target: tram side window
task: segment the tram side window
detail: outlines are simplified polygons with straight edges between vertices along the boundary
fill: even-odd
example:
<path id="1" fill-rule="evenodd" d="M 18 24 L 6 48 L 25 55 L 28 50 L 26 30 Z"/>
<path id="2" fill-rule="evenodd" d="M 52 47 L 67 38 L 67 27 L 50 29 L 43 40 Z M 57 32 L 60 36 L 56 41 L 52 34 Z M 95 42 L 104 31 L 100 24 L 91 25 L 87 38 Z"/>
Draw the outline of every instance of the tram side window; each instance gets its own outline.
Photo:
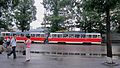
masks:
<path id="1" fill-rule="evenodd" d="M 85 38 L 85 34 L 81 34 L 81 38 Z"/>
<path id="2" fill-rule="evenodd" d="M 49 37 L 51 38 L 52 36 L 50 33 Z"/>
<path id="3" fill-rule="evenodd" d="M 68 38 L 68 34 L 63 34 L 64 39 L 65 38 Z"/>
<path id="4" fill-rule="evenodd" d="M 55 38 L 58 36 L 56 34 L 52 34 L 52 37 Z"/>
<path id="5" fill-rule="evenodd" d="M 21 34 L 21 36 L 24 36 L 24 34 Z"/>
<path id="6" fill-rule="evenodd" d="M 35 34 L 31 34 L 31 37 L 35 37 Z"/>
<path id="7" fill-rule="evenodd" d="M 97 35 L 93 35 L 93 38 L 97 38 Z"/>
<path id="8" fill-rule="evenodd" d="M 58 34 L 58 38 L 62 38 L 62 34 Z"/>
<path id="9" fill-rule="evenodd" d="M 74 38 L 74 34 L 69 34 L 69 38 Z"/>
<path id="10" fill-rule="evenodd" d="M 87 38 L 92 38 L 92 35 L 87 35 Z"/>
<path id="11" fill-rule="evenodd" d="M 30 36 L 30 34 L 26 34 L 25 36 Z"/>
<path id="12" fill-rule="evenodd" d="M 17 34 L 17 36 L 20 36 L 20 34 Z"/>
<path id="13" fill-rule="evenodd" d="M 2 36 L 6 36 L 4 32 L 2 35 Z"/>
<path id="14" fill-rule="evenodd" d="M 16 36 L 25 36 L 22 34 L 16 34 Z"/>
<path id="15" fill-rule="evenodd" d="M 99 36 L 98 34 L 98 38 L 101 38 L 100 34 Z"/>
<path id="16" fill-rule="evenodd" d="M 10 33 L 6 33 L 6 36 L 10 36 Z"/>
<path id="17" fill-rule="evenodd" d="M 40 37 L 45 37 L 45 35 L 44 34 L 40 34 Z"/>
<path id="18" fill-rule="evenodd" d="M 19 34 L 16 34 L 16 36 L 19 36 Z"/>
<path id="19" fill-rule="evenodd" d="M 79 34 L 75 34 L 75 38 L 79 38 L 81 36 Z"/>
<path id="20" fill-rule="evenodd" d="M 36 37 L 40 37 L 40 34 L 36 34 Z"/>

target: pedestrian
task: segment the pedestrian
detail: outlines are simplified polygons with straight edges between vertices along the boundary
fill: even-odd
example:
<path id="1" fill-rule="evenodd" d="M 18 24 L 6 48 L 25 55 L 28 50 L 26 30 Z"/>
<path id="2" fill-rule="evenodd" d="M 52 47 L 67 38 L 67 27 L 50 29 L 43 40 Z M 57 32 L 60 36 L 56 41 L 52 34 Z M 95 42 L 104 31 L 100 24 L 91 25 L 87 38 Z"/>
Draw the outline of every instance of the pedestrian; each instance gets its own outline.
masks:
<path id="1" fill-rule="evenodd" d="M 10 45 L 10 37 L 8 37 L 6 41 L 7 47 Z"/>
<path id="2" fill-rule="evenodd" d="M 4 50 L 4 48 L 1 44 L 0 47 L 0 53 L 1 55 Z"/>
<path id="3" fill-rule="evenodd" d="M 49 43 L 49 40 L 48 40 L 50 33 L 46 33 L 46 36 L 44 37 L 46 37 L 44 41 L 44 45 L 45 44 Z"/>
<path id="4" fill-rule="evenodd" d="M 0 53 L 1 55 L 4 50 L 4 48 L 1 44 L 0 47 Z"/>
<path id="5" fill-rule="evenodd" d="M 7 47 L 7 42 L 5 41 L 7 41 L 3 36 L 3 45 L 6 49 Z"/>
<path id="6" fill-rule="evenodd" d="M 8 54 L 12 51 L 12 47 L 10 45 L 10 41 L 11 43 L 10 37 L 7 37 L 6 42 L 6 51 Z"/>
<path id="7" fill-rule="evenodd" d="M 8 59 L 10 55 L 11 56 L 12 53 L 13 55 L 13 59 L 16 59 L 16 34 L 13 34 L 13 36 L 10 42 L 10 46 L 12 47 L 12 51 L 11 52 L 7 54 Z"/>
<path id="8" fill-rule="evenodd" d="M 30 61 L 30 49 L 31 43 L 30 36 L 26 36 L 27 38 L 26 42 L 25 40 L 26 48 L 26 61 L 25 59 L 26 62 Z"/>
<path id="9" fill-rule="evenodd" d="M 4 50 L 3 43 L 3 37 L 0 37 L 0 53 L 1 55 Z"/>

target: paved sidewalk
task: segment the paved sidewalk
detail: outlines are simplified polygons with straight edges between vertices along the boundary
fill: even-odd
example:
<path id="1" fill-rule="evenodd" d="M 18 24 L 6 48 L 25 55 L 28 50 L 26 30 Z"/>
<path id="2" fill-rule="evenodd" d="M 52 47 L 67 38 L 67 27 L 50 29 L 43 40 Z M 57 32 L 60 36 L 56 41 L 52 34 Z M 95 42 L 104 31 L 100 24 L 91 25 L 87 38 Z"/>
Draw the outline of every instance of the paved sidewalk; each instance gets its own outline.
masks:
<path id="1" fill-rule="evenodd" d="M 107 50 L 106 51 L 106 46 L 98 45 L 70 45 L 56 44 L 32 44 L 31 47 L 31 53 L 43 54 L 41 53 L 52 55 L 50 54 L 55 55 L 76 55 L 87 56 L 85 55 L 90 56 L 96 56 L 101 57 L 102 56 L 106 56 Z M 120 56 L 120 46 L 112 46 L 112 50 L 113 56 Z M 22 44 L 23 46 L 24 44 L 23 43 L 19 43 L 16 50 L 20 51 L 23 50 Z"/>
<path id="2" fill-rule="evenodd" d="M 65 56 L 57 55 L 59 56 L 55 55 L 51 55 L 39 54 L 31 53 L 31 61 L 27 63 L 23 62 L 25 61 L 25 56 L 21 55 L 23 54 L 17 53 L 17 59 L 13 60 L 15 59 L 12 59 L 12 55 L 8 60 L 5 52 L 4 54 L 0 54 L 0 66 L 1 66 L 0 68 L 120 68 L 120 65 L 118 66 L 106 66 L 101 63 L 105 62 L 105 57 L 89 57 L 73 56 Z M 120 60 L 119 58 L 113 60 L 117 61 L 116 62 L 120 64 Z"/>

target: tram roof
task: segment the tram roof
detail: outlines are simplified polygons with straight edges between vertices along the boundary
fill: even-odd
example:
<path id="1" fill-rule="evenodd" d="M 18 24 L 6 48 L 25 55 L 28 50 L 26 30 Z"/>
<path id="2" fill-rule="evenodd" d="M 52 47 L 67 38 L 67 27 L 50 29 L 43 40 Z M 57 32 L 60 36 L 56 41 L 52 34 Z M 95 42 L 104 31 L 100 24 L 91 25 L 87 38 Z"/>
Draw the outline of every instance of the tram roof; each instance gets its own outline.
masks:
<path id="1" fill-rule="evenodd" d="M 53 32 L 50 34 L 64 34 L 62 33 L 67 34 L 101 34 L 99 33 L 90 33 L 78 32 L 57 32 L 53 33 Z"/>
<path id="2" fill-rule="evenodd" d="M 30 34 L 30 32 L 11 32 L 11 34 L 15 34 L 13 33 L 18 34 Z"/>

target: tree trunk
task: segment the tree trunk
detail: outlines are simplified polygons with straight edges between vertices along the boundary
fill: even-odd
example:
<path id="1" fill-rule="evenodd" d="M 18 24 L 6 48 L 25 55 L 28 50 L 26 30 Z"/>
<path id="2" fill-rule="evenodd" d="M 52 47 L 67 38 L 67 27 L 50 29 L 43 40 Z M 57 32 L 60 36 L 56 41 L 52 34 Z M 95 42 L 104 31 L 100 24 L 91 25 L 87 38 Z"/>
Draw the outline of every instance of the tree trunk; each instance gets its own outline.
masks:
<path id="1" fill-rule="evenodd" d="M 113 58 L 112 57 L 112 48 L 111 43 L 111 39 L 110 35 L 111 37 L 110 28 L 110 9 L 108 7 L 106 10 L 106 17 L 107 15 L 106 20 L 106 27 L 107 33 L 106 31 L 107 39 L 107 44 L 106 42 L 107 48 L 107 57 Z"/>

